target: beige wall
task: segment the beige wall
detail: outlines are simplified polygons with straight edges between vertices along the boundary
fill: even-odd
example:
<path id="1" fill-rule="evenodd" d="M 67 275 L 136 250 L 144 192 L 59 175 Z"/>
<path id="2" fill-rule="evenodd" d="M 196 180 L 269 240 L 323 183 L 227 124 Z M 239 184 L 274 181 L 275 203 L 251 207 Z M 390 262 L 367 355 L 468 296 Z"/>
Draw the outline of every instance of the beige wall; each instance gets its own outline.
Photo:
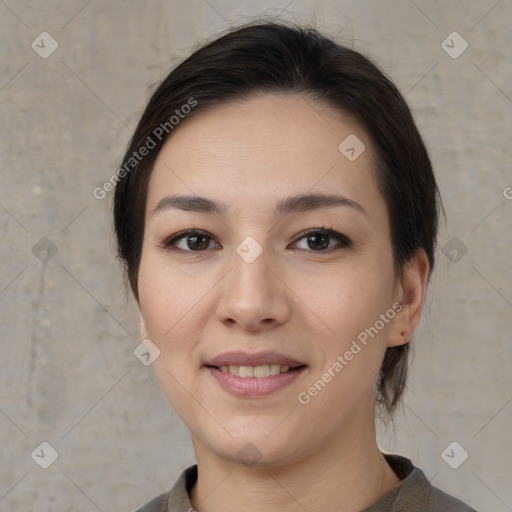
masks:
<path id="1" fill-rule="evenodd" d="M 512 405 L 510 328 L 512 313 L 511 221 L 512 203 L 511 143 L 512 99 L 511 33 L 512 5 L 510 1 L 345 0 L 260 2 L 226 0 L 120 1 L 27 2 L 7 0 L 0 2 L 0 173 L 0 225 L 2 230 L 0 287 L 2 356 L 0 360 L 0 511 L 131 510 L 156 494 L 168 489 L 182 469 L 194 461 L 187 431 L 164 399 L 151 368 L 143 365 L 132 354 L 139 341 L 133 304 L 123 291 L 121 274 L 113 256 L 108 199 L 96 200 L 91 192 L 114 173 L 150 92 L 150 86 L 163 78 L 174 63 L 218 31 L 266 11 L 299 21 L 316 19 L 318 27 L 370 54 L 391 75 L 408 99 L 430 150 L 445 203 L 447 222 L 440 235 L 440 246 L 451 243 L 439 257 L 427 312 L 415 337 L 415 356 L 403 414 L 396 417 L 396 431 L 381 432 L 381 448 L 407 455 L 439 486 L 481 510 L 512 511 L 512 450 L 511 435 Z M 40 468 L 30 455 L 44 440 L 58 452 L 58 459 L 47 469 Z M 455 440 L 470 454 L 458 469 L 451 469 L 440 454 Z M 441 44 L 455 30 L 470 45 L 462 55 L 453 59 Z M 51 449 L 44 445 L 33 454 L 40 462 L 51 461 Z M 447 39 L 453 56 L 462 49 L 463 40 Z M 55 39 L 59 48 L 45 59 L 53 44 L 44 31 Z M 468 249 L 461 258 L 460 242 Z"/>

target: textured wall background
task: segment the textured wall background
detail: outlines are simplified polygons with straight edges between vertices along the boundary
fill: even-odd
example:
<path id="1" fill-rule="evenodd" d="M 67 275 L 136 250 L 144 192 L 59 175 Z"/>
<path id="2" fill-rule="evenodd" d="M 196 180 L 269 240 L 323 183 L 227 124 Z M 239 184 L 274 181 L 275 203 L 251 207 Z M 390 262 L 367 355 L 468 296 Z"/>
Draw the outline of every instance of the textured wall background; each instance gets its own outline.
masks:
<path id="1" fill-rule="evenodd" d="M 241 1 L 230 0 L 66 1 L 0 0 L 0 155 L 1 159 L 0 224 L 2 231 L 0 289 L 1 312 L 0 405 L 0 511 L 84 511 L 130 510 L 170 487 L 183 468 L 195 462 L 187 431 L 164 397 L 151 368 L 145 366 L 132 354 L 139 341 L 134 304 L 124 292 L 119 268 L 114 258 L 108 198 L 96 200 L 91 193 L 114 173 L 152 88 L 176 62 L 192 51 L 198 43 L 231 25 L 265 12 L 301 21 L 316 19 L 318 27 L 372 56 L 395 80 L 412 107 L 435 164 L 448 219 L 441 232 L 439 262 L 429 297 L 430 305 L 415 336 L 415 357 L 403 413 L 396 418 L 396 428 L 381 431 L 381 448 L 410 456 L 434 483 L 480 510 L 512 511 L 512 450 L 511 435 L 512 405 L 510 329 L 512 301 L 511 235 L 512 185 L 510 136 L 512 125 L 512 1 L 343 0 Z M 459 443 L 449 455 L 441 455 L 452 441 Z"/>

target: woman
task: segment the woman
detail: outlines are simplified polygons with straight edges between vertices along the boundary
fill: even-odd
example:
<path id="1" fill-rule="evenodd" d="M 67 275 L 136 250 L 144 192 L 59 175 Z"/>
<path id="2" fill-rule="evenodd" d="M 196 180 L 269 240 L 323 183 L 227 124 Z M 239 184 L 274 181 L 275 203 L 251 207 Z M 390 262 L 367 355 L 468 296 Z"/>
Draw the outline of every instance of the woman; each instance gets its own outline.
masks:
<path id="1" fill-rule="evenodd" d="M 439 204 L 438 190 L 429 157 L 405 101 L 392 83 L 367 58 L 326 38 L 313 29 L 285 23 L 258 22 L 239 27 L 200 48 L 169 74 L 149 101 L 124 158 L 115 192 L 114 217 L 119 251 L 140 313 L 140 335 L 153 354 L 153 364 L 167 399 L 190 430 L 198 464 L 185 470 L 171 490 L 146 503 L 139 511 L 336 511 L 433 510 L 468 511 L 475 510 L 432 486 L 423 473 L 404 457 L 381 453 L 375 440 L 375 413 L 391 416 L 399 403 L 406 382 L 408 346 L 420 318 L 428 279 L 433 268 Z"/>

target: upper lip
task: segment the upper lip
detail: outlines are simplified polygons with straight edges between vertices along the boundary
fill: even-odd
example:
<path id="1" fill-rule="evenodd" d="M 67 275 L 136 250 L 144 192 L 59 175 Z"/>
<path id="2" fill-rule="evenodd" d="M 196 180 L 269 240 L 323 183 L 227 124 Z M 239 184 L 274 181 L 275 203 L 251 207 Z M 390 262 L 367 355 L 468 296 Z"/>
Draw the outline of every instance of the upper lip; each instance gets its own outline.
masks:
<path id="1" fill-rule="evenodd" d="M 205 364 L 205 366 L 212 366 L 216 367 L 233 365 L 236 366 L 258 366 L 266 364 L 278 364 L 288 366 L 294 368 L 306 365 L 305 364 L 287 356 L 274 351 L 265 351 L 251 354 L 243 351 L 231 351 L 219 355 L 209 360 Z"/>

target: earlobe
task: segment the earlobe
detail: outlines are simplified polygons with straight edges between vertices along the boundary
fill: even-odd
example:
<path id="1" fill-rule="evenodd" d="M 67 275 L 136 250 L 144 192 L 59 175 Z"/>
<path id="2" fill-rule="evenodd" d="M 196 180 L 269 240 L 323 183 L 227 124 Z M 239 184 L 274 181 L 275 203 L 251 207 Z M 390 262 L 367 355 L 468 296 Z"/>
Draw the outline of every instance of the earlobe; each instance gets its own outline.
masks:
<path id="1" fill-rule="evenodd" d="M 391 347 L 403 345 L 407 343 L 411 340 L 412 336 L 410 309 L 408 305 L 401 303 L 401 308 L 393 320 L 393 324 L 388 337 L 388 347 Z"/>
<path id="2" fill-rule="evenodd" d="M 426 293 L 426 289 L 429 271 L 429 261 L 424 249 L 420 248 L 405 268 L 398 287 L 397 288 L 397 302 L 401 303 L 401 308 L 397 313 L 393 321 L 388 338 L 388 347 L 403 345 L 407 343 L 411 340 L 413 333 L 420 320 Z"/>

